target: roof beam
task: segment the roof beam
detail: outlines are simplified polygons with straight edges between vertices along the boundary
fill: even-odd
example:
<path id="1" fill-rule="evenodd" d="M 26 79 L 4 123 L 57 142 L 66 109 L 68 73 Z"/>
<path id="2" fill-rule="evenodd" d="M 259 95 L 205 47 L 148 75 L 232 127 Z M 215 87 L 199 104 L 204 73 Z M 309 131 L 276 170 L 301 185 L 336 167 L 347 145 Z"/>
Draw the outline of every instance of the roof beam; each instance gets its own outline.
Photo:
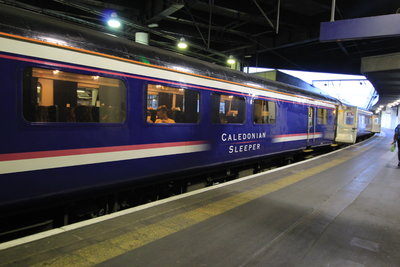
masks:
<path id="1" fill-rule="evenodd" d="M 225 17 L 248 22 L 253 23 L 260 25 L 265 25 L 265 20 L 263 17 L 259 16 L 255 16 L 254 14 L 250 14 L 232 9 L 227 8 L 215 5 L 212 5 L 212 14 L 217 15 Z M 190 4 L 189 7 L 198 10 L 208 13 L 210 11 L 210 7 L 207 3 L 199 1 L 191 1 L 194 2 Z"/>
<path id="2" fill-rule="evenodd" d="M 129 10 L 129 12 L 132 12 L 134 10 L 125 6 L 118 5 L 109 3 L 103 1 L 93 0 L 79 0 L 79 2 L 86 4 L 103 8 L 112 9 L 118 11 L 124 11 L 126 12 L 128 8 Z"/>
<path id="3" fill-rule="evenodd" d="M 179 0 L 173 2 L 163 10 L 157 14 L 155 15 L 146 22 L 147 24 L 154 23 L 158 22 L 178 11 L 184 7 L 185 5 L 183 1 Z"/>
<path id="4" fill-rule="evenodd" d="M 275 28 L 272 22 L 268 17 L 261 7 L 259 5 L 256 0 L 253 0 L 254 3 L 257 7 L 261 13 L 267 21 L 270 26 L 274 29 L 275 29 Z"/>
<path id="5" fill-rule="evenodd" d="M 199 28 L 208 29 L 210 26 L 206 24 L 192 21 L 181 18 L 173 17 L 174 16 L 169 16 L 165 19 L 172 22 L 193 26 L 194 22 Z M 247 38 L 248 34 L 241 31 L 234 30 L 228 27 L 219 26 L 213 25 L 211 25 L 211 29 L 216 31 L 225 32 L 236 35 L 238 36 Z"/>
<path id="6" fill-rule="evenodd" d="M 158 36 L 164 38 L 173 42 L 177 42 L 180 38 L 167 34 L 161 32 L 139 24 L 127 18 L 119 17 L 124 24 L 137 30 L 148 32 Z M 63 0 L 53 0 L 53 1 L 82 10 L 90 14 L 94 14 L 101 17 L 105 15 L 101 11 L 93 9 L 93 8 L 82 4 L 71 1 Z M 204 46 L 193 43 L 189 44 L 194 48 L 204 51 L 223 58 L 227 58 L 227 55 L 215 50 L 206 48 Z"/>

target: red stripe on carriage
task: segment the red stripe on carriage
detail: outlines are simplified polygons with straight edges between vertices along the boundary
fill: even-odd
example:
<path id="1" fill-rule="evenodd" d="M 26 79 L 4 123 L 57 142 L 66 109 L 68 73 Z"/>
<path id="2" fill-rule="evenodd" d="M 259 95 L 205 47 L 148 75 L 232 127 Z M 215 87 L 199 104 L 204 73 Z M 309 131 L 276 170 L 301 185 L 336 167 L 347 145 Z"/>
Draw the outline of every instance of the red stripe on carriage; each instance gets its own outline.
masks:
<path id="1" fill-rule="evenodd" d="M 147 149 L 157 148 L 174 147 L 189 146 L 205 144 L 208 143 L 205 141 L 186 141 L 182 142 L 158 143 L 136 145 L 118 146 L 105 147 L 89 148 L 73 149 L 61 150 L 48 151 L 26 152 L 18 153 L 0 154 L 0 161 L 19 160 L 26 159 L 45 158 L 50 157 L 71 156 L 76 155 L 91 154 L 113 152 L 118 152 L 138 150 Z"/>

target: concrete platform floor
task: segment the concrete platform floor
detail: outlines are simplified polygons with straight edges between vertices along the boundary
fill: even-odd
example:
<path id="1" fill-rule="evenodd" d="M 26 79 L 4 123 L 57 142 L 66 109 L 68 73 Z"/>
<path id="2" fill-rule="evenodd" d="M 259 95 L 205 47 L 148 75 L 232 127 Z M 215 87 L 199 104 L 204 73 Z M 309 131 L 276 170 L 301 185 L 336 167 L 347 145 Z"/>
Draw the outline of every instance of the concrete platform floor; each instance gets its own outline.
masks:
<path id="1" fill-rule="evenodd" d="M 203 266 L 338 266 L 355 267 L 400 266 L 400 169 L 397 165 L 397 155 L 388 151 L 392 135 L 383 133 L 365 142 L 320 158 L 278 170 L 261 174 L 230 184 L 226 184 L 185 197 L 181 196 L 135 209 L 131 212 L 124 211 L 122 216 L 85 226 L 68 226 L 54 231 L 61 233 L 34 241 L 7 248 L 8 244 L 0 244 L 0 266 Z"/>

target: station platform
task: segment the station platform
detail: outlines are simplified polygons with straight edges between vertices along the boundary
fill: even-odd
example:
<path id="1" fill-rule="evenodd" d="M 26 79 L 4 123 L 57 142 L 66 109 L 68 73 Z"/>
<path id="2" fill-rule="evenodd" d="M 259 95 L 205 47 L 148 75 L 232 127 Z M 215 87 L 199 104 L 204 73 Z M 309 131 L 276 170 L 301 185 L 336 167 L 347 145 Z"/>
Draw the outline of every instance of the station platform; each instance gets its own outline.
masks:
<path id="1" fill-rule="evenodd" d="M 215 266 L 345 266 L 349 267 L 374 266 L 400 266 L 400 169 L 397 165 L 397 154 L 389 151 L 392 132 L 383 132 L 366 141 L 329 154 L 277 169 L 149 204 L 22 239 L 0 244 L 0 266 Z"/>

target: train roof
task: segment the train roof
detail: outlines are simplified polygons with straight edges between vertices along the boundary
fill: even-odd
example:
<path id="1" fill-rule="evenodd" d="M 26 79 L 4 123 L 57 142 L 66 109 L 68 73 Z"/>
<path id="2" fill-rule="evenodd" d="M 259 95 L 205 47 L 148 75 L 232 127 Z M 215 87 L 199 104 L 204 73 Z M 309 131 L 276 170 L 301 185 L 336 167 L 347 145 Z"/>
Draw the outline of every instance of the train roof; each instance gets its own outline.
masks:
<path id="1" fill-rule="evenodd" d="M 180 54 L 145 45 L 139 44 L 133 41 L 107 33 L 94 30 L 58 19 L 26 10 L 0 4 L 0 32 L 29 38 L 41 41 L 57 43 L 70 47 L 82 49 L 113 56 L 145 63 L 171 70 L 176 70 L 190 75 L 205 76 L 230 82 L 264 88 L 275 91 L 305 96 L 338 103 L 338 100 L 323 93 L 322 91 L 319 93 L 279 82 L 269 80 L 214 64 L 185 56 Z"/>

